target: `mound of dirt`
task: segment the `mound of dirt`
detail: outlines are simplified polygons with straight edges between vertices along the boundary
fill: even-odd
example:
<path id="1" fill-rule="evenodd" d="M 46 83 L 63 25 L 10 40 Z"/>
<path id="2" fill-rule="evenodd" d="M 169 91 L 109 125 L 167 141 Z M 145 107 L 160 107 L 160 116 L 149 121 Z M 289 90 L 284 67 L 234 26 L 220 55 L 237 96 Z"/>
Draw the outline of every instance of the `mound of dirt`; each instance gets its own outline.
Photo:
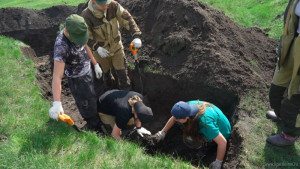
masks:
<path id="1" fill-rule="evenodd" d="M 162 128 L 170 116 L 169 111 L 174 103 L 180 100 L 188 100 L 197 99 L 209 101 L 221 108 L 231 122 L 233 129 L 225 162 L 226 168 L 236 168 L 239 164 L 239 155 L 243 138 L 239 135 L 239 131 L 234 125 L 240 112 L 238 108 L 240 98 L 252 89 L 257 89 L 264 93 L 269 86 L 275 65 L 277 40 L 270 39 L 265 33 L 258 28 L 246 28 L 235 23 L 223 13 L 210 8 L 196 0 L 117 0 L 121 5 L 130 11 L 143 33 L 142 38 L 143 44 L 140 55 L 140 65 L 144 71 L 142 73 L 144 92 L 149 100 L 154 113 L 154 121 L 144 126 L 154 133 Z M 0 17 L 5 18 L 0 21 L 0 34 L 12 37 L 29 44 L 34 50 L 22 48 L 24 54 L 32 57 L 39 71 L 37 78 L 45 98 L 52 100 L 51 83 L 52 78 L 51 63 L 54 43 L 60 24 L 64 22 L 66 17 L 73 13 L 80 14 L 87 4 L 82 4 L 77 7 L 63 6 L 57 6 L 42 10 L 31 10 L 20 8 L 12 8 L 0 9 Z M 197 165 L 199 160 L 195 156 L 195 150 L 187 149 L 182 142 L 182 130 L 175 126 L 168 134 L 164 142 L 154 146 L 145 141 L 144 143 L 149 153 L 154 154 L 158 152 L 179 156 L 191 161 Z M 69 112 L 76 125 L 82 126 L 84 123 L 77 109 L 73 98 L 64 79 L 62 98 L 65 112 Z M 123 41 L 128 61 L 133 62 L 128 47 L 132 39 L 128 31 L 122 28 Z M 128 69 L 134 90 L 138 82 L 137 73 L 133 70 Z M 215 151 L 213 151 L 201 160 L 208 164 L 215 159 Z M 35 57 L 34 51 L 39 56 Z M 135 140 L 135 134 L 131 139 Z"/>
<path id="2" fill-rule="evenodd" d="M 222 13 L 209 8 L 205 5 L 195 0 L 130 0 L 132 1 L 119 0 L 119 3 L 129 10 L 136 20 L 143 33 L 143 46 L 141 55 L 145 57 L 149 67 L 153 70 L 156 70 L 170 74 L 175 79 L 221 88 L 239 94 L 244 93 L 245 89 L 258 88 L 268 86 L 272 73 L 276 59 L 276 40 L 269 39 L 267 35 L 257 28 L 246 28 L 239 25 L 234 22 Z M 41 10 L 32 10 L 21 8 L 8 8 L 0 9 L 0 17 L 2 18 L 0 26 L 0 34 L 15 38 L 28 44 L 34 49 L 38 56 L 47 55 L 52 56 L 55 39 L 59 30 L 59 25 L 64 22 L 66 17 L 73 13 L 80 14 L 82 10 L 86 7 L 86 4 L 82 4 L 77 7 L 67 6 L 57 6 Z M 123 39 L 128 56 L 130 56 L 129 50 L 126 47 L 133 38 L 124 30 Z"/>
<path id="3" fill-rule="evenodd" d="M 0 22 L 0 34 L 14 38 L 19 40 L 25 43 L 30 45 L 35 51 L 38 56 L 49 55 L 53 55 L 53 50 L 54 44 L 59 28 L 60 24 L 65 23 L 65 18 L 71 14 L 75 13 L 80 14 L 82 10 L 86 7 L 86 4 L 82 4 L 77 7 L 64 5 L 60 6 L 56 6 L 49 8 L 41 10 L 34 10 L 22 8 L 4 8 L 0 9 L 0 18 L 2 18 Z"/>
<path id="4" fill-rule="evenodd" d="M 143 55 L 149 56 L 149 66 L 154 69 L 158 69 L 163 72 L 167 72 L 177 79 L 184 80 L 194 83 L 203 84 L 225 89 L 233 92 L 239 95 L 252 88 L 263 88 L 269 85 L 276 60 L 276 50 L 277 40 L 272 40 L 258 28 L 246 28 L 235 23 L 223 13 L 207 7 L 207 6 L 195 0 L 133 0 L 129 1 L 123 0 L 118 1 L 130 11 L 135 18 L 143 33 Z"/>

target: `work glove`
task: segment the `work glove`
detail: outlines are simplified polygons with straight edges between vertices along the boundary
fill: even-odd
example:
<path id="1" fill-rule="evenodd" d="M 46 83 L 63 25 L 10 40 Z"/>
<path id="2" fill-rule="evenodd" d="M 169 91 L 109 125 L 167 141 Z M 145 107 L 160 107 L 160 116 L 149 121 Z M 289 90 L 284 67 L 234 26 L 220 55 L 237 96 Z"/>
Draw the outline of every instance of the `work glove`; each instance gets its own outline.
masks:
<path id="1" fill-rule="evenodd" d="M 58 118 L 59 114 L 63 115 L 64 113 L 64 109 L 63 111 L 62 105 L 60 101 L 55 101 L 54 100 L 53 105 L 49 110 L 49 115 L 51 119 L 58 120 Z"/>
<path id="2" fill-rule="evenodd" d="M 146 129 L 142 127 L 138 128 L 136 128 L 137 130 L 138 135 L 140 135 L 142 137 L 144 137 L 144 135 L 151 135 L 151 132 Z"/>
<path id="3" fill-rule="evenodd" d="M 102 77 L 102 73 L 103 73 L 101 68 L 100 67 L 98 63 L 95 65 L 94 66 L 96 77 L 98 79 L 100 79 Z"/>
<path id="4" fill-rule="evenodd" d="M 221 161 L 217 159 L 209 165 L 209 169 L 221 169 L 222 163 L 222 161 Z"/>
<path id="5" fill-rule="evenodd" d="M 162 130 L 158 132 L 154 135 L 154 139 L 158 142 L 162 141 L 163 140 L 164 140 L 166 133 L 166 132 Z"/>
<path id="6" fill-rule="evenodd" d="M 97 51 L 101 58 L 105 58 L 109 56 L 109 51 L 102 47 L 98 47 L 97 50 Z"/>
<path id="7" fill-rule="evenodd" d="M 133 43 L 135 48 L 141 48 L 142 44 L 141 39 L 140 38 L 136 38 L 130 43 Z"/>

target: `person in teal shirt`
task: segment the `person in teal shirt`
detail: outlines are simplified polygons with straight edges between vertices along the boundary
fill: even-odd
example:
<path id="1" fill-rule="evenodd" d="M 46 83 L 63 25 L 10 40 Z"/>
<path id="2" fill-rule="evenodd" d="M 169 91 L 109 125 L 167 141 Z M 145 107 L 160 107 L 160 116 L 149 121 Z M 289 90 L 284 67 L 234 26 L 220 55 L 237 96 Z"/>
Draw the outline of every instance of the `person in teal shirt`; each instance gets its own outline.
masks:
<path id="1" fill-rule="evenodd" d="M 231 128 L 229 121 L 219 108 L 214 105 L 207 102 L 196 100 L 185 102 L 181 101 L 176 103 L 172 108 L 171 112 L 172 116 L 165 125 L 163 129 L 154 135 L 157 142 L 162 141 L 169 130 L 176 122 L 183 123 L 187 123 L 183 133 L 184 140 L 188 140 L 199 145 L 203 142 L 203 135 L 207 140 L 212 140 L 218 145 L 217 152 L 217 156 L 215 161 L 211 163 L 209 167 L 213 169 L 220 169 L 225 155 L 228 140 L 230 136 Z"/>

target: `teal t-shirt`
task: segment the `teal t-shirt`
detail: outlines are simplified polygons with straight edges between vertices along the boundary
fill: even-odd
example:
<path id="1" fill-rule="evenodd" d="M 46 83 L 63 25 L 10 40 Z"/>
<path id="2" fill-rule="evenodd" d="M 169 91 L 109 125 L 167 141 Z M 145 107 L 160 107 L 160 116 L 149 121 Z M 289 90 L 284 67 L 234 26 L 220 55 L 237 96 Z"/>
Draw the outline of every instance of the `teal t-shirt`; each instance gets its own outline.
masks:
<path id="1" fill-rule="evenodd" d="M 230 135 L 231 129 L 230 123 L 229 122 L 227 118 L 222 112 L 219 108 L 212 104 L 211 103 L 212 107 L 207 106 L 204 114 L 199 116 L 198 118 L 199 126 L 199 132 L 205 136 L 208 140 L 212 140 L 218 136 L 221 131 L 222 134 L 226 140 L 228 140 Z M 202 101 L 196 100 L 187 102 L 189 104 L 202 104 Z"/>

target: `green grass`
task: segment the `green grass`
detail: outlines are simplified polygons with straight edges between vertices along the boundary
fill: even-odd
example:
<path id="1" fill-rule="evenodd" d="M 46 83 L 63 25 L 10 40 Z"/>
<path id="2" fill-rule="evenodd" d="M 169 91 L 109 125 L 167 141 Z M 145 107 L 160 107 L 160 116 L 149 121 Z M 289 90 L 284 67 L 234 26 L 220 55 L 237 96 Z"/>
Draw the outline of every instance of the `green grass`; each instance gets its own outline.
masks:
<path id="1" fill-rule="evenodd" d="M 236 22 L 242 25 L 249 27 L 255 27 L 253 26 L 259 27 L 264 30 L 265 29 L 268 34 L 273 38 L 279 39 L 280 36 L 283 30 L 283 15 L 286 5 L 287 7 L 288 0 L 198 0 L 204 2 L 210 6 L 218 10 L 222 11 Z"/>
<path id="2" fill-rule="evenodd" d="M 0 168 L 194 168 L 191 165 L 179 159 L 173 159 L 162 155 L 152 156 L 145 154 L 144 149 L 136 144 L 124 141 L 118 142 L 110 137 L 100 138 L 94 133 L 90 132 L 82 133 L 78 133 L 66 124 L 49 119 L 48 112 L 50 106 L 49 101 L 43 99 L 35 77 L 36 72 L 33 61 L 25 57 L 20 53 L 19 46 L 21 43 L 15 40 L 0 36 L 0 96 Z"/>
<path id="3" fill-rule="evenodd" d="M 243 137 L 244 139 L 242 145 L 243 148 L 241 156 L 242 159 L 241 164 L 247 168 L 275 168 L 276 164 L 280 168 L 296 168 L 295 165 L 300 166 L 300 144 L 298 141 L 294 146 L 282 148 L 273 146 L 267 143 L 266 142 L 266 138 L 272 134 L 282 132 L 279 124 L 275 123 L 270 120 L 266 119 L 265 113 L 269 108 L 260 100 L 268 100 L 268 97 L 263 95 L 257 91 L 250 91 L 247 96 L 243 97 L 240 106 L 241 110 L 247 113 L 247 115 L 241 116 L 239 122 L 235 125 L 244 134 Z"/>
<path id="4" fill-rule="evenodd" d="M 76 6 L 80 3 L 83 3 L 89 1 L 87 0 L 21 0 L 1 0 L 0 8 L 11 7 L 22 7 L 32 9 L 42 9 L 48 7 L 59 5 L 71 5 Z"/>

